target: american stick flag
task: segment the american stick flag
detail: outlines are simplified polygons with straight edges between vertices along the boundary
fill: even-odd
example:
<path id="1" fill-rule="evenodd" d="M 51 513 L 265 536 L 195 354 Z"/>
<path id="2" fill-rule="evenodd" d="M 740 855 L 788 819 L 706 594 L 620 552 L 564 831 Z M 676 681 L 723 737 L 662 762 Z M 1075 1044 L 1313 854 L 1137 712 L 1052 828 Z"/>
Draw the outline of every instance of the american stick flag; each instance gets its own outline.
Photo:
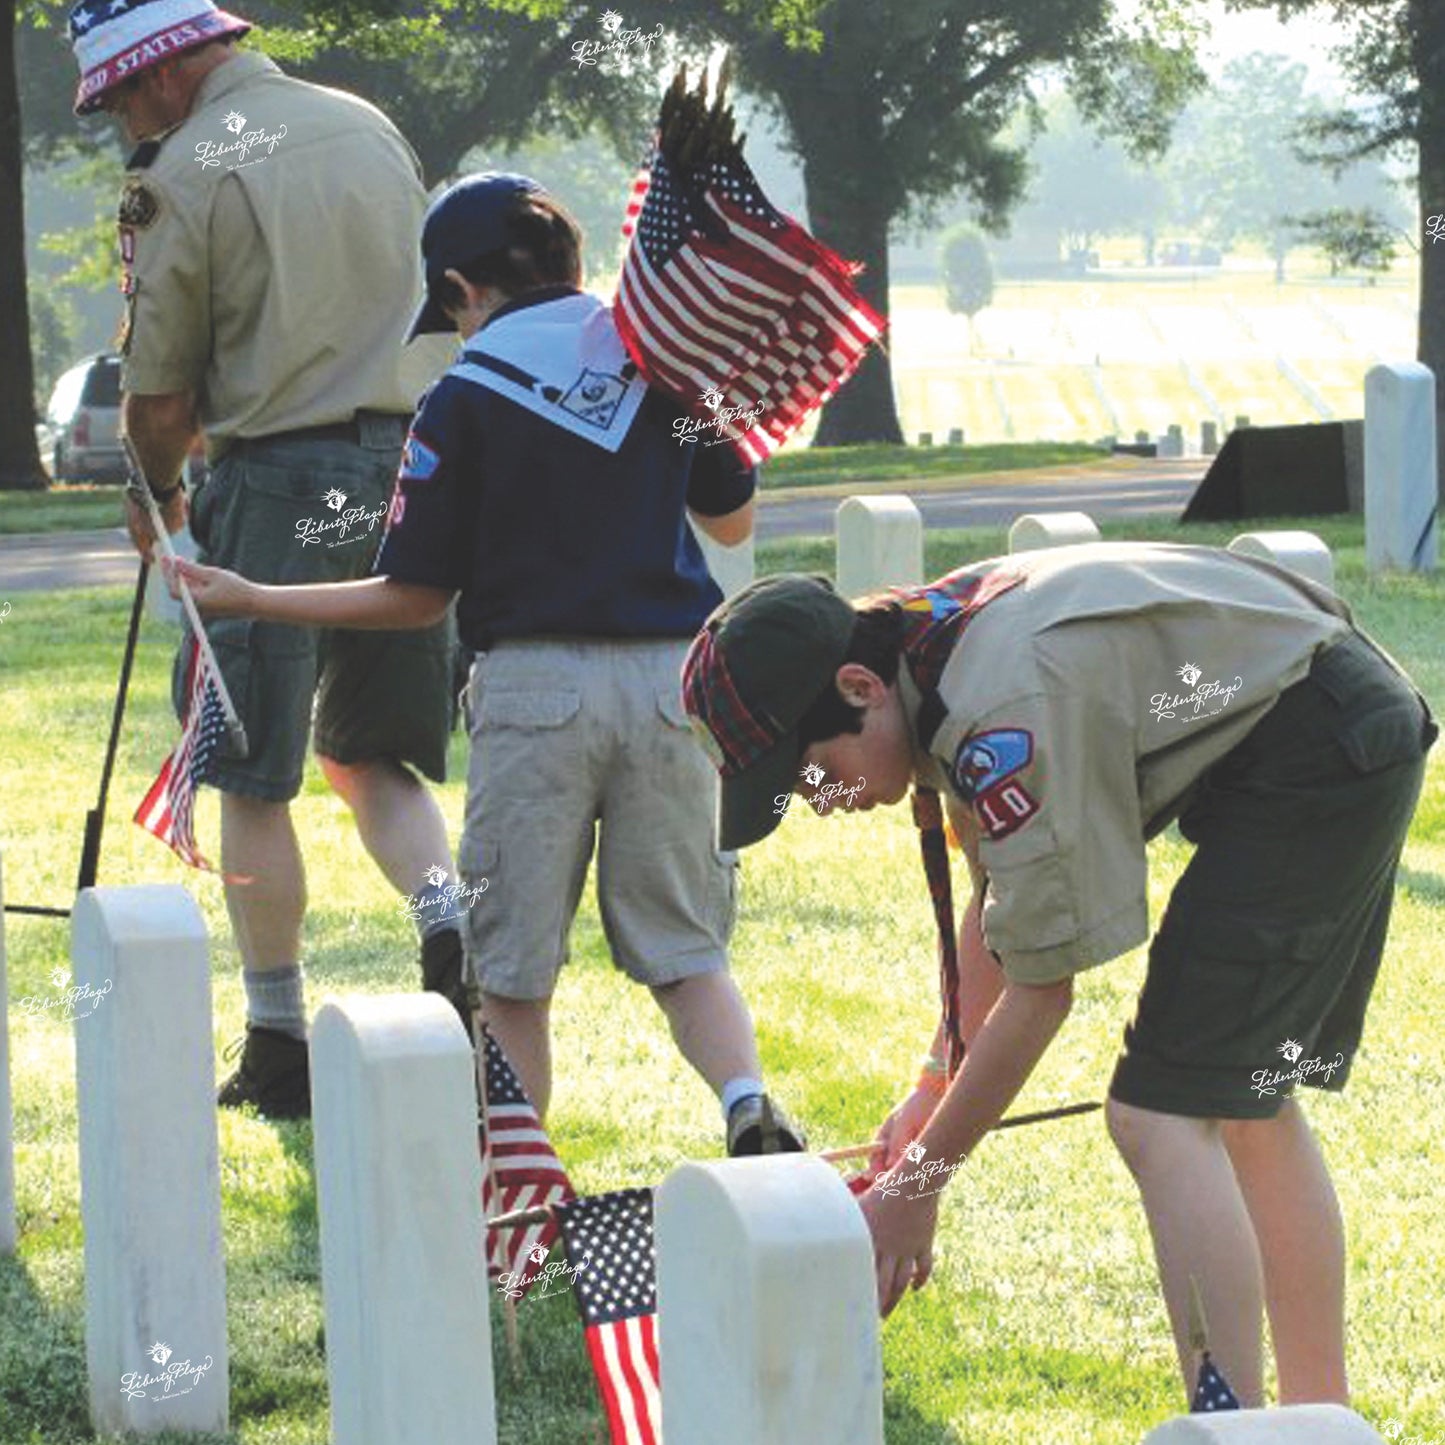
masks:
<path id="1" fill-rule="evenodd" d="M 768 202 L 737 147 L 687 173 L 677 169 L 658 146 L 635 182 L 623 233 L 631 235 L 612 314 L 632 358 L 647 381 L 676 395 L 703 425 L 697 444 L 728 439 L 745 464 L 754 465 L 770 456 L 851 376 L 871 344 L 883 334 L 884 323 L 853 287 L 854 269 Z"/>
<path id="2" fill-rule="evenodd" d="M 555 1205 L 574 1197 L 574 1191 L 521 1084 L 500 1046 L 487 1032 L 484 1051 L 485 1093 L 484 1131 L 485 1147 L 482 1202 L 485 1217 Z M 549 1221 L 523 1227 L 489 1231 L 488 1264 L 491 1275 L 525 1275 L 529 1257 L 538 1246 L 549 1249 L 557 1235 L 556 1224 Z M 524 1294 L 540 1276 L 540 1270 L 532 1270 L 533 1280 L 518 1286 Z"/>
<path id="3" fill-rule="evenodd" d="M 1202 1357 L 1195 1393 L 1191 1405 L 1191 1413 L 1201 1413 L 1225 1410 L 1237 1410 L 1241 1408 L 1238 1400 L 1206 1350 Z"/>
<path id="4" fill-rule="evenodd" d="M 608 1419 L 612 1445 L 661 1445 L 660 1380 L 656 1317 L 656 1280 L 652 1190 L 644 1187 L 577 1199 L 559 1206 L 556 1212 L 569 1264 L 575 1269 L 573 1289 L 584 1327 L 584 1337 Z M 586 1258 L 587 1268 L 576 1268 Z"/>
<path id="5" fill-rule="evenodd" d="M 215 871 L 198 849 L 194 835 L 194 803 L 199 784 L 205 780 L 211 759 L 226 730 L 225 713 L 208 658 L 200 647 L 193 647 L 188 672 L 187 687 L 188 703 L 180 739 L 138 808 L 133 820 L 168 845 L 187 865 L 210 871 Z"/>

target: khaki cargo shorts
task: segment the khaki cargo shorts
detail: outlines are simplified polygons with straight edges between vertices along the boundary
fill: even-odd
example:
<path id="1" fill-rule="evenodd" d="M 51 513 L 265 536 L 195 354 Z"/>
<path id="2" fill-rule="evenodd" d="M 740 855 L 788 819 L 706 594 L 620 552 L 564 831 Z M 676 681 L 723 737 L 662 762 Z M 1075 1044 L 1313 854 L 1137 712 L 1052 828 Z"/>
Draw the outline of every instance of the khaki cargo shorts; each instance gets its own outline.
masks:
<path id="1" fill-rule="evenodd" d="M 615 964 L 634 980 L 655 987 L 723 968 L 736 910 L 736 855 L 714 847 L 718 777 L 689 728 L 680 698 L 680 671 L 688 640 L 508 640 L 476 658 L 469 681 L 472 724 L 469 784 L 458 869 L 469 888 L 489 880 L 467 916 L 467 947 L 483 990 L 520 1001 L 548 998 L 569 955 L 570 930 L 594 850 L 601 919 Z"/>

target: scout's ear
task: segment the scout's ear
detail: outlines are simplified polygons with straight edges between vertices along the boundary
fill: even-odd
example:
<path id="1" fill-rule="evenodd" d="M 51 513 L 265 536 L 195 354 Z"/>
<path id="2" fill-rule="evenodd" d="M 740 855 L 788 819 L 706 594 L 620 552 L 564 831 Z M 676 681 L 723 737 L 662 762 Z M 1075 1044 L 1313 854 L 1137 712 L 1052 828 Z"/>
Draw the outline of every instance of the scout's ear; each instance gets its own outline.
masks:
<path id="1" fill-rule="evenodd" d="M 861 663 L 846 662 L 840 666 L 835 674 L 834 683 L 844 702 L 853 707 L 862 707 L 876 706 L 888 693 L 890 688 L 878 675 Z"/>

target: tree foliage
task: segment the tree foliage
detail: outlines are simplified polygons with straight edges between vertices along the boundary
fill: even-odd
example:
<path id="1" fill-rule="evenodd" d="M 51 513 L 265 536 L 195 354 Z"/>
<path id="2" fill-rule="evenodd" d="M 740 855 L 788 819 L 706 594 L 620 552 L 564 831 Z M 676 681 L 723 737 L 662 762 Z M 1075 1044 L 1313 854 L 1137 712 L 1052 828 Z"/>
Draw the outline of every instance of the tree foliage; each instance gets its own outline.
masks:
<path id="1" fill-rule="evenodd" d="M 994 296 L 994 279 L 992 263 L 982 235 L 975 228 L 957 227 L 946 233 L 943 239 L 943 265 L 947 306 L 950 311 L 963 314 L 971 320 L 991 304 Z"/>

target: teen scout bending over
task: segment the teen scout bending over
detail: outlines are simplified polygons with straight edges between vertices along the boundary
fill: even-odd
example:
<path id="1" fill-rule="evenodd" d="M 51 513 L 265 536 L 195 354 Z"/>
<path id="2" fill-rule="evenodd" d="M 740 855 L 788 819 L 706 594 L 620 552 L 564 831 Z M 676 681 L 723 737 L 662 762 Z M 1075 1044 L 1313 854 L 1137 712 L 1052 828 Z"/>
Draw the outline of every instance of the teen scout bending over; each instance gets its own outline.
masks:
<path id="1" fill-rule="evenodd" d="M 459 869 L 468 885 L 488 887 L 466 918 L 466 944 L 483 992 L 483 1014 L 541 1115 L 551 1093 L 550 1004 L 594 846 L 600 911 L 615 964 L 652 991 L 684 1056 L 722 1099 L 729 1154 L 799 1150 L 802 1140 L 764 1095 L 752 1020 L 726 965 L 734 911 L 736 859 L 712 842 L 717 782 L 682 713 L 677 678 L 689 641 L 720 598 L 686 518 L 729 545 L 750 534 L 756 475 L 722 449 L 677 444 L 678 405 L 638 378 L 605 305 L 581 291 L 581 236 L 568 214 L 530 178 L 488 173 L 461 180 L 430 205 L 421 236 L 428 295 L 411 332 L 458 331 L 464 343 L 460 358 L 425 398 L 411 427 L 374 578 L 308 587 L 259 586 L 208 568 L 181 566 L 202 611 L 329 626 L 407 628 L 441 617 L 455 595 L 460 638 L 479 655 L 471 671 L 472 755 Z"/>
<path id="2" fill-rule="evenodd" d="M 1151 943 L 1147 977 L 1108 1092 L 1107 1126 L 1141 1193 L 1186 1387 L 1191 1386 L 1190 1277 L 1201 1291 L 1213 1359 L 1246 1407 L 1262 1400 L 1262 1309 L 1268 1309 L 1282 1402 L 1346 1401 L 1343 1228 L 1331 1178 L 1287 1074 L 1335 1092 L 1348 1080 L 1385 939 L 1396 870 L 1436 728 L 1412 683 L 1359 631 L 1336 596 L 1274 566 L 1207 547 L 1098 543 L 994 560 L 854 606 L 819 579 L 785 574 L 760 581 L 719 608 L 692 646 L 684 674 L 684 700 L 722 775 L 721 846 L 743 847 L 777 827 L 779 795 L 811 792 L 817 779 L 866 779 L 857 807 L 898 802 L 913 784 L 944 794 L 976 886 L 961 932 L 960 1020 L 968 1051 L 940 1102 L 928 1076 L 882 1128 L 876 1163 L 890 1169 L 915 1136 L 929 1161 L 955 1165 L 971 1153 L 1017 1095 L 1070 1011 L 1074 976 L 1147 940 L 1145 842 L 1174 820 L 1195 848 Z M 929 1184 L 862 1198 L 874 1242 L 880 1310 L 885 1314 L 931 1274 L 941 1173 Z"/>

